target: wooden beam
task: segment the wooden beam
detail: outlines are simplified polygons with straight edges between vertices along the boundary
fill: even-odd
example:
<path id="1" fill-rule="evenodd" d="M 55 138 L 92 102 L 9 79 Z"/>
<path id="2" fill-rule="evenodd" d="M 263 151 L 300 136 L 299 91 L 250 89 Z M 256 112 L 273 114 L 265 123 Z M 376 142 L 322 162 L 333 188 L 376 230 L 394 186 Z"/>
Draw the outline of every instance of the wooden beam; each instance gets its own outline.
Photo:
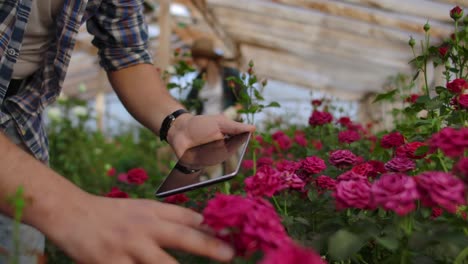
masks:
<path id="1" fill-rule="evenodd" d="M 275 49 L 286 51 L 296 55 L 308 57 L 308 54 L 313 54 L 320 53 L 332 57 L 346 58 L 360 62 L 366 62 L 383 66 L 398 68 L 405 67 L 411 56 L 410 48 L 406 44 L 394 44 L 374 39 L 365 38 L 352 34 L 335 31 L 317 26 L 307 25 L 275 19 L 267 19 L 261 16 L 248 15 L 241 12 L 233 11 L 218 12 L 216 13 L 226 18 L 223 22 L 223 26 L 237 39 L 242 42 L 261 45 Z"/>
<path id="2" fill-rule="evenodd" d="M 250 14 L 255 13 L 297 22 L 308 24 L 314 23 L 318 20 L 324 20 L 324 14 L 332 14 L 333 18 L 329 18 L 343 21 L 343 25 L 354 22 L 352 20 L 364 22 L 374 26 L 381 26 L 390 30 L 393 29 L 395 33 L 399 31 L 407 34 L 407 36 L 414 34 L 423 34 L 422 26 L 426 23 L 425 19 L 386 12 L 359 6 L 341 3 L 336 1 L 312 0 L 258 0 L 254 1 L 242 0 L 234 2 L 226 0 L 208 0 L 209 5 L 213 7 L 224 7 L 233 10 L 241 10 Z M 432 22 L 432 33 L 434 37 L 442 38 L 447 37 L 452 27 L 444 23 Z M 271 1 L 281 2 L 285 3 L 275 3 Z M 364 25 L 360 24 L 352 23 L 356 25 Z"/>
<path id="3" fill-rule="evenodd" d="M 170 46 L 171 42 L 172 29 L 170 9 L 171 0 L 159 0 L 158 21 L 160 29 L 160 33 L 158 39 L 158 44 L 159 44 L 157 52 L 157 63 L 158 67 L 164 71 L 169 65 L 172 54 Z"/>
<path id="4" fill-rule="evenodd" d="M 418 34 L 424 34 L 423 27 L 427 20 L 423 18 L 401 14 L 397 14 L 387 11 L 374 8 L 364 7 L 347 3 L 343 3 L 343 1 L 331 0 L 271 0 L 272 2 L 319 11 L 329 15 L 332 17 L 349 18 L 358 21 L 366 22 L 370 26 L 375 27 L 377 25 L 384 27 L 376 30 L 380 31 L 387 28 L 391 28 L 405 31 L 405 33 L 410 32 Z M 437 21 L 431 21 L 432 28 L 431 35 L 438 38 L 446 38 L 452 28 L 445 23 Z"/>
<path id="5" fill-rule="evenodd" d="M 436 2 L 424 0 L 407 0 L 395 2 L 395 0 L 343 0 L 343 1 L 364 6 L 370 7 L 374 9 L 378 9 L 391 11 L 396 13 L 412 15 L 429 20 L 437 20 L 447 22 L 451 22 L 451 19 L 449 15 L 449 12 L 452 6 L 447 4 Z"/>
<path id="6" fill-rule="evenodd" d="M 442 3 L 445 3 L 452 4 L 454 8 L 455 5 L 458 5 L 463 8 L 463 7 L 467 7 L 468 5 L 468 0 L 432 0 L 434 1 Z"/>
<path id="7" fill-rule="evenodd" d="M 240 53 L 238 49 L 238 46 L 228 33 L 221 27 L 217 17 L 213 13 L 211 9 L 206 5 L 206 1 L 202 0 L 192 0 L 193 5 L 196 7 L 203 17 L 205 22 L 209 25 L 219 40 L 223 43 L 226 48 L 225 52 L 225 56 L 232 57 L 236 58 L 240 56 Z"/>

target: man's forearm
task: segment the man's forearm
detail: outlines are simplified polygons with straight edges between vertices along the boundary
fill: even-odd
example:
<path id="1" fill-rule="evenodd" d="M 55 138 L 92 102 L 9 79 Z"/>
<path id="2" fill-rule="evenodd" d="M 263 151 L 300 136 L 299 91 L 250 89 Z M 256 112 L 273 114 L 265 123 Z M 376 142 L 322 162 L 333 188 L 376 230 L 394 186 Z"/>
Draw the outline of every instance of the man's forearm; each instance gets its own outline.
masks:
<path id="1" fill-rule="evenodd" d="M 34 226 L 46 234 L 51 230 L 45 230 L 61 223 L 58 216 L 64 215 L 71 210 L 79 210 L 81 198 L 85 196 L 84 192 L 22 150 L 10 141 L 4 134 L 0 132 L 0 152 L 3 156 L 0 160 L 0 212 L 11 216 L 13 212 L 13 208 L 8 198 L 14 195 L 20 186 L 24 189 L 24 197 L 26 204 L 23 213 L 23 222 L 27 223 Z"/>
<path id="2" fill-rule="evenodd" d="M 158 134 L 161 125 L 165 117 L 183 106 L 171 97 L 154 66 L 149 64 L 140 64 L 135 66 L 108 73 L 109 79 L 114 89 L 122 102 L 133 117 L 156 134 Z"/>

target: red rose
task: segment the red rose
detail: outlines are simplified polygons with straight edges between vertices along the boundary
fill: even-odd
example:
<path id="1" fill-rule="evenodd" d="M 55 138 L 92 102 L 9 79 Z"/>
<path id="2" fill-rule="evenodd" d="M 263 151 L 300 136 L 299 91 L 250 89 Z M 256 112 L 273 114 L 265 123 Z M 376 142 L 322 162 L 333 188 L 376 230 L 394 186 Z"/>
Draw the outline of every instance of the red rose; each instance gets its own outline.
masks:
<path id="1" fill-rule="evenodd" d="M 442 208 L 436 207 L 434 207 L 432 208 L 431 219 L 435 219 L 439 217 L 443 214 L 443 212 Z"/>
<path id="2" fill-rule="evenodd" d="M 450 12 L 450 17 L 456 21 L 462 17 L 463 15 L 463 9 L 462 9 L 458 6 L 454 7 Z"/>
<path id="3" fill-rule="evenodd" d="M 116 175 L 116 169 L 113 167 L 112 167 L 107 171 L 106 175 L 107 173 L 107 176 L 111 177 Z"/>
<path id="4" fill-rule="evenodd" d="M 145 183 L 148 179 L 149 178 L 146 171 L 144 169 L 140 168 L 136 168 L 129 170 L 127 173 L 127 177 L 128 183 L 132 184 L 141 185 Z"/>
<path id="5" fill-rule="evenodd" d="M 419 97 L 419 95 L 417 94 L 412 94 L 406 98 L 405 101 L 405 102 L 410 103 L 415 103 Z"/>
<path id="6" fill-rule="evenodd" d="M 338 121 L 339 124 L 343 126 L 346 126 L 351 123 L 351 119 L 350 118 L 345 116 L 346 117 L 341 117 Z"/>
<path id="7" fill-rule="evenodd" d="M 333 116 L 328 112 L 321 112 L 316 110 L 315 109 L 309 119 L 309 124 L 314 127 L 317 126 L 321 126 L 332 122 L 333 118 Z"/>
<path id="8" fill-rule="evenodd" d="M 370 176 L 373 172 L 374 171 L 374 167 L 369 163 L 363 163 L 361 164 L 357 165 L 351 169 L 353 170 L 352 171 L 357 174 L 362 175 L 366 177 L 370 177 Z"/>
<path id="9" fill-rule="evenodd" d="M 105 195 L 106 197 L 115 198 L 128 198 L 129 196 L 128 194 L 122 191 L 117 187 L 112 187 L 110 192 Z"/>
<path id="10" fill-rule="evenodd" d="M 446 85 L 448 90 L 452 92 L 453 93 L 458 93 L 456 94 L 462 93 L 463 90 L 468 88 L 468 83 L 463 79 L 459 78 L 452 81 L 453 82 L 448 82 Z"/>
<path id="11" fill-rule="evenodd" d="M 273 159 L 272 159 L 268 157 L 262 157 L 257 160 L 257 168 L 260 168 L 264 166 L 269 166 L 273 164 Z"/>
<path id="12" fill-rule="evenodd" d="M 248 170 L 252 169 L 254 164 L 253 161 L 254 160 L 243 160 L 241 164 L 241 166 L 244 170 Z"/>
<path id="13" fill-rule="evenodd" d="M 336 185 L 336 180 L 333 179 L 325 175 L 321 175 L 315 179 L 315 184 L 320 193 L 321 192 L 328 190 L 334 190 Z"/>
<path id="14" fill-rule="evenodd" d="M 359 174 L 355 172 L 352 170 L 350 170 L 338 176 L 337 179 L 338 182 L 343 181 L 355 181 L 359 180 L 368 181 L 367 177 L 365 175 Z"/>
<path id="15" fill-rule="evenodd" d="M 394 132 L 383 136 L 381 142 L 381 146 L 384 148 L 395 148 L 400 146 L 403 145 L 405 140 L 403 135 L 398 132 Z"/>
<path id="16" fill-rule="evenodd" d="M 164 201 L 164 202 L 174 204 L 181 204 L 185 203 L 189 201 L 189 198 L 184 194 L 176 194 L 165 198 Z"/>
<path id="17" fill-rule="evenodd" d="M 351 130 L 347 130 L 343 131 L 340 131 L 338 135 L 338 138 L 339 142 L 343 143 L 347 143 L 349 144 L 354 142 L 360 140 L 361 137 L 359 133 L 355 131 Z"/>
<path id="18" fill-rule="evenodd" d="M 458 98 L 458 104 L 464 109 L 468 109 L 468 94 L 461 94 Z"/>
<path id="19" fill-rule="evenodd" d="M 424 158 L 427 154 L 428 153 L 421 155 L 415 155 L 415 153 L 418 149 L 419 148 L 423 146 L 426 146 L 426 144 L 422 142 L 410 142 L 412 143 L 408 143 L 397 148 L 396 152 L 397 156 L 403 156 L 412 159 L 419 159 Z"/>
<path id="20" fill-rule="evenodd" d="M 386 172 L 387 172 L 384 166 L 384 163 L 380 161 L 374 160 L 369 160 L 367 163 L 373 166 L 373 170 L 369 175 L 369 177 L 375 178 L 378 174 L 382 174 Z"/>
<path id="21" fill-rule="evenodd" d="M 322 102 L 321 100 L 315 99 L 316 100 L 312 100 L 311 103 L 314 107 L 316 107 L 321 106 Z"/>
<path id="22" fill-rule="evenodd" d="M 446 56 L 449 50 L 449 47 L 447 46 L 442 46 L 440 47 L 439 47 L 438 51 L 440 56 L 443 58 Z"/>

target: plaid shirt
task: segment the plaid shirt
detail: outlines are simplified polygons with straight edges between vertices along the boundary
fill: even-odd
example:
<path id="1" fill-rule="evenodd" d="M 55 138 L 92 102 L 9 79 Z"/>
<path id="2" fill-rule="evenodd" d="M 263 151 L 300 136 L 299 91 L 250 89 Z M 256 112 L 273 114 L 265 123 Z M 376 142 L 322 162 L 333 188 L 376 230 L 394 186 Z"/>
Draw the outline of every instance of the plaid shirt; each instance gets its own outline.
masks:
<path id="1" fill-rule="evenodd" d="M 65 77 L 80 26 L 86 22 L 88 31 L 94 36 L 92 43 L 98 48 L 101 66 L 109 72 L 140 63 L 152 63 L 152 58 L 147 49 L 148 35 L 143 15 L 143 0 L 63 0 L 64 5 L 56 20 L 56 27 L 54 36 L 46 53 L 43 65 L 30 79 L 28 83 L 15 96 L 4 98 L 12 75 L 13 67 L 18 57 L 25 29 L 31 9 L 32 0 L 5 0 L 0 2 L 0 107 L 0 123 L 1 129 L 11 118 L 15 122 L 18 132 L 27 146 L 36 158 L 44 162 L 48 162 L 48 143 L 42 118 L 44 108 L 54 102 L 60 93 Z"/>

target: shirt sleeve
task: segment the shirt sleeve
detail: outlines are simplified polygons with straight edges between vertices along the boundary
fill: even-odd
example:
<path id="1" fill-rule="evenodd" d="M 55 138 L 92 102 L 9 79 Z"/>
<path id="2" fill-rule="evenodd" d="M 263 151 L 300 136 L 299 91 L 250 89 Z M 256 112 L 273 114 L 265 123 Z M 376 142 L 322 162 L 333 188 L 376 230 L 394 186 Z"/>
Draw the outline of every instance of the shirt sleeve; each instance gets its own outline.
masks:
<path id="1" fill-rule="evenodd" d="M 95 37 L 91 43 L 99 49 L 98 54 L 100 58 L 100 65 L 107 71 L 113 71 L 134 65 L 146 63 L 151 64 L 153 63 L 151 54 L 148 50 L 148 44 L 149 38 L 147 25 L 144 20 L 143 9 L 143 0 L 103 0 L 96 14 L 87 21 L 87 31 Z"/>

